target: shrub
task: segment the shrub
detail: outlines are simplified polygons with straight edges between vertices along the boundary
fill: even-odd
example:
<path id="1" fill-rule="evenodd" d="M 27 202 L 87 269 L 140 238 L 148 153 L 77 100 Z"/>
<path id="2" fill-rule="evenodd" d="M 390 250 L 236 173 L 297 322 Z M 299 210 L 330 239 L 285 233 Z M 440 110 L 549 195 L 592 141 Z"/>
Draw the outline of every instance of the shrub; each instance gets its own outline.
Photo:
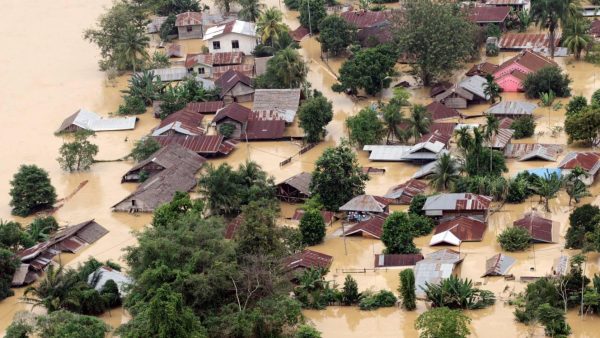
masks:
<path id="1" fill-rule="evenodd" d="M 499 47 L 495 44 L 486 44 L 486 56 L 494 57 L 499 55 Z"/>
<path id="2" fill-rule="evenodd" d="M 569 102 L 566 107 L 566 115 L 569 116 L 576 114 L 580 112 L 586 108 L 588 104 L 587 100 L 584 96 L 578 95 L 580 96 L 574 96 Z"/>
<path id="3" fill-rule="evenodd" d="M 304 325 L 300 325 L 294 337 L 297 338 L 322 338 L 321 334 L 318 330 L 307 324 L 302 324 Z"/>
<path id="4" fill-rule="evenodd" d="M 229 123 L 224 123 L 219 126 L 219 133 L 223 136 L 227 138 L 231 137 L 231 136 L 234 132 L 236 128 L 233 124 Z"/>
<path id="5" fill-rule="evenodd" d="M 499 26 L 495 24 L 488 24 L 486 27 L 486 38 L 489 37 L 495 37 L 499 38 L 500 37 L 502 33 Z"/>
<path id="6" fill-rule="evenodd" d="M 304 244 L 309 245 L 314 245 L 318 244 L 322 242 L 325 236 L 326 231 L 324 219 L 319 210 L 311 209 L 306 210 L 300 221 L 299 228 L 302 235 L 302 240 Z"/>
<path id="7" fill-rule="evenodd" d="M 535 121 L 533 116 L 523 116 L 516 119 L 511 125 L 511 129 L 515 130 L 513 136 L 515 139 L 519 139 L 523 138 L 530 137 L 534 134 L 536 125 Z"/>
<path id="8" fill-rule="evenodd" d="M 400 292 L 400 297 L 402 301 L 402 306 L 407 310 L 412 310 L 416 309 L 415 277 L 412 269 L 405 269 L 399 273 L 400 282 L 400 286 L 398 291 Z"/>
<path id="9" fill-rule="evenodd" d="M 528 188 L 527 181 L 516 178 L 508 180 L 508 189 L 506 198 L 506 202 L 511 203 L 520 203 L 530 196 Z"/>
<path id="10" fill-rule="evenodd" d="M 495 304 L 495 296 L 491 291 L 483 290 L 473 287 L 472 281 L 468 279 L 461 279 L 453 275 L 448 278 L 443 280 L 438 284 L 433 284 L 425 283 L 424 291 L 428 300 L 432 302 L 432 307 L 447 307 L 451 309 L 481 309 Z"/>
<path id="11" fill-rule="evenodd" d="M 521 251 L 527 249 L 531 244 L 532 239 L 530 234 L 526 229 L 519 227 L 511 227 L 506 229 L 500 234 L 499 234 L 497 239 L 501 247 L 505 250 L 510 252 L 517 251 Z"/>
<path id="12" fill-rule="evenodd" d="M 562 73 L 561 69 L 556 66 L 549 66 L 541 69 L 536 72 L 528 74 L 523 84 L 524 89 L 527 97 L 532 98 L 539 98 L 541 93 L 547 93 L 551 91 L 558 97 L 566 97 L 570 96 L 571 92 L 569 87 L 571 80 L 568 75 Z"/>
<path id="13" fill-rule="evenodd" d="M 121 115 L 135 115 L 142 114 L 146 112 L 146 106 L 143 98 L 136 96 L 126 95 L 122 98 L 124 98 L 124 103 L 120 105 L 116 113 L 116 114 Z"/>
<path id="14" fill-rule="evenodd" d="M 385 221 L 383 225 L 383 232 L 381 239 L 386 247 L 385 253 L 390 254 L 411 254 L 418 253 L 419 249 L 414 244 L 413 239 L 415 236 L 415 230 L 413 227 L 413 223 L 408 213 L 400 212 L 393 212 Z"/>
<path id="15" fill-rule="evenodd" d="M 134 147 L 130 155 L 137 161 L 140 162 L 146 159 L 154 153 L 160 149 L 161 145 L 153 137 L 147 137 L 142 139 L 135 142 Z"/>
<path id="16" fill-rule="evenodd" d="M 434 221 L 428 217 L 415 214 L 409 214 L 409 218 L 411 225 L 413 229 L 413 233 L 416 237 L 425 236 L 429 234 L 434 229 L 435 225 Z"/>
<path id="17" fill-rule="evenodd" d="M 347 275 L 345 279 L 344 286 L 342 292 L 342 303 L 345 305 L 351 305 L 356 304 L 359 300 L 360 294 L 358 291 L 358 287 L 355 279 L 351 275 Z"/>
<path id="18" fill-rule="evenodd" d="M 592 95 L 591 100 L 591 104 L 596 106 L 600 105 L 600 89 L 597 89 Z"/>
<path id="19" fill-rule="evenodd" d="M 386 290 L 382 290 L 377 293 L 368 292 L 364 292 L 361 296 L 359 303 L 359 308 L 362 310 L 374 310 L 383 307 L 391 307 L 395 305 L 397 301 L 396 296 L 391 292 Z"/>
<path id="20" fill-rule="evenodd" d="M 465 338 L 469 336 L 470 332 L 468 325 L 472 320 L 458 310 L 452 310 L 445 307 L 440 307 L 438 308 L 434 308 L 425 312 L 418 317 L 415 323 L 415 328 L 420 330 L 419 338 Z"/>

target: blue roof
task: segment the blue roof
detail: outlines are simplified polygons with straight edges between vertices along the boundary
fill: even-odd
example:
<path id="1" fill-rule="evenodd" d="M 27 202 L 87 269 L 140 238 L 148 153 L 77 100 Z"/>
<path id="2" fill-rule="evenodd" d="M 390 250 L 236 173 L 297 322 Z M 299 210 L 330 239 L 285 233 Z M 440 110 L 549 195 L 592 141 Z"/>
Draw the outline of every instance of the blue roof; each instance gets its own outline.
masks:
<path id="1" fill-rule="evenodd" d="M 563 171 L 559 168 L 537 168 L 533 169 L 523 170 L 531 174 L 533 174 L 538 176 L 543 177 L 547 175 L 549 176 L 555 173 L 559 176 L 561 176 L 562 172 Z"/>

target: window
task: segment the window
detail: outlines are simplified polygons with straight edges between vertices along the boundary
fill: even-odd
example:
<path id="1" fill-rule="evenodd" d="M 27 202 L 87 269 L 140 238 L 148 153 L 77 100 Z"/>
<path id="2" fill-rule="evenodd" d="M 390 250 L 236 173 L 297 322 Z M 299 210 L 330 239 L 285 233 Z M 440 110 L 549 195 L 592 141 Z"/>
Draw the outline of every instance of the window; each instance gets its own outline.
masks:
<path id="1" fill-rule="evenodd" d="M 192 26 L 187 26 L 186 29 L 188 33 L 191 32 L 192 32 L 193 28 Z"/>
<path id="2" fill-rule="evenodd" d="M 232 40 L 232 49 L 239 49 L 239 41 L 237 40 Z"/>
<path id="3" fill-rule="evenodd" d="M 213 49 L 217 50 L 220 49 L 220 41 L 213 41 Z"/>
<path id="4" fill-rule="evenodd" d="M 204 67 L 200 67 L 199 69 L 198 67 L 198 73 L 201 74 L 205 74 L 205 69 Z"/>

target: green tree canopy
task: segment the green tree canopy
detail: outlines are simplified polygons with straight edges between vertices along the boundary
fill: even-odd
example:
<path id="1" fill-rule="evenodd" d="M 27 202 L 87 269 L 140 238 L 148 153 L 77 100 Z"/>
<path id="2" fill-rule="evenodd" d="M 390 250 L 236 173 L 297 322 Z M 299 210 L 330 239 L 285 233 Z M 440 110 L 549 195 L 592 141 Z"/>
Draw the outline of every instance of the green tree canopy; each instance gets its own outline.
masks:
<path id="1" fill-rule="evenodd" d="M 332 119 L 333 117 L 332 102 L 326 99 L 322 94 L 318 93 L 305 101 L 300 107 L 298 113 L 300 126 L 305 131 L 307 142 L 312 143 L 318 142 L 325 136 L 325 128 Z"/>
<path id="2" fill-rule="evenodd" d="M 397 20 L 398 24 L 396 31 L 400 52 L 415 60 L 412 65 L 413 71 L 426 86 L 462 67 L 463 63 L 476 53 L 474 48 L 476 27 L 467 18 L 453 3 L 428 0 L 418 0 L 405 3 L 405 10 Z"/>
<path id="3" fill-rule="evenodd" d="M 161 145 L 154 138 L 150 137 L 146 137 L 135 142 L 130 156 L 133 157 L 136 161 L 140 162 L 146 159 L 160 149 Z"/>
<path id="4" fill-rule="evenodd" d="M 402 304 L 403 308 L 407 310 L 416 310 L 416 305 L 415 278 L 413 270 L 409 268 L 404 270 L 399 273 L 400 283 L 399 291 Z"/>
<path id="5" fill-rule="evenodd" d="M 539 98 L 542 93 L 547 93 L 552 92 L 559 97 L 567 97 L 571 95 L 571 90 L 569 86 L 572 81 L 568 75 L 563 73 L 561 69 L 557 66 L 547 66 L 533 73 L 528 74 L 523 84 L 523 86 L 526 96 L 530 98 Z"/>
<path id="6" fill-rule="evenodd" d="M 307 28 L 310 28 L 314 33 L 319 32 L 319 26 L 322 20 L 327 17 L 324 0 L 300 0 L 298 9 L 300 14 L 299 20 L 301 25 Z"/>
<path id="7" fill-rule="evenodd" d="M 393 212 L 385 221 L 383 225 L 383 232 L 381 239 L 386 247 L 385 253 L 390 254 L 412 254 L 420 252 L 413 242 L 413 238 L 415 237 L 415 230 L 409 214 L 401 212 Z"/>
<path id="8" fill-rule="evenodd" d="M 11 289 L 11 284 L 14 274 L 16 270 L 20 264 L 20 260 L 10 250 L 0 247 L 0 301 L 6 298 L 14 295 L 14 293 Z"/>
<path id="9" fill-rule="evenodd" d="M 575 114 L 569 115 L 566 117 L 564 125 L 566 134 L 567 134 L 569 143 L 580 142 L 589 146 L 596 146 L 600 145 L 600 107 L 594 106 L 590 106 Z"/>
<path id="10" fill-rule="evenodd" d="M 330 52 L 334 55 L 337 55 L 344 51 L 355 40 L 356 28 L 337 15 L 331 15 L 324 18 L 319 25 L 319 40 L 321 43 L 322 48 L 324 52 Z"/>
<path id="11" fill-rule="evenodd" d="M 10 183 L 11 187 L 10 193 L 11 199 L 10 204 L 13 214 L 24 217 L 41 210 L 52 207 L 56 200 L 56 192 L 50 181 L 48 173 L 35 165 L 21 165 L 18 172 L 14 176 Z"/>
<path id="12" fill-rule="evenodd" d="M 525 228 L 519 227 L 508 227 L 504 231 L 498 235 L 497 240 L 500 245 L 502 249 L 510 252 L 519 251 L 523 251 L 531 246 L 532 238 L 529 232 Z"/>
<path id="13" fill-rule="evenodd" d="M 94 158 L 97 154 L 99 150 L 97 145 L 91 143 L 87 138 L 91 135 L 88 133 L 77 133 L 73 141 L 71 142 L 63 143 L 59 150 L 59 156 L 57 160 L 62 169 L 70 172 L 84 170 L 88 170 L 94 162 Z"/>
<path id="14" fill-rule="evenodd" d="M 466 338 L 471 333 L 467 325 L 472 321 L 459 310 L 452 310 L 446 307 L 438 307 L 425 312 L 418 317 L 415 323 L 415 328 L 420 331 L 419 338 Z"/>
<path id="15" fill-rule="evenodd" d="M 510 128 L 515 131 L 513 135 L 514 139 L 519 139 L 533 136 L 535 131 L 536 125 L 535 119 L 531 116 L 523 116 L 514 120 L 511 125 Z"/>
<path id="16" fill-rule="evenodd" d="M 385 129 L 383 124 L 379 119 L 377 111 L 371 107 L 367 107 L 360 110 L 358 114 L 350 117 L 346 120 L 346 124 L 349 130 L 350 141 L 362 148 L 365 145 L 378 144 L 385 134 Z"/>
<path id="17" fill-rule="evenodd" d="M 565 237 L 566 241 L 565 248 L 579 249 L 584 246 L 586 234 L 594 232 L 600 222 L 600 208 L 597 206 L 589 204 L 585 204 L 577 208 L 576 207 L 569 217 L 569 222 L 570 224 Z"/>
<path id="18" fill-rule="evenodd" d="M 271 88 L 280 89 L 299 88 L 306 83 L 306 78 L 308 71 L 306 64 L 301 55 L 293 47 L 288 47 L 277 52 L 267 63 L 267 68 L 265 73 L 257 77 L 255 81 L 257 88 Z"/>
<path id="19" fill-rule="evenodd" d="M 35 331 L 43 338 L 65 337 L 74 338 L 104 338 L 106 333 L 109 332 L 109 327 L 102 320 L 95 317 L 75 314 L 71 312 L 62 310 L 38 317 L 36 323 Z"/>
<path id="20" fill-rule="evenodd" d="M 310 189 L 312 194 L 319 194 L 326 210 L 337 211 L 341 205 L 349 201 L 353 197 L 364 193 L 365 182 L 370 178 L 363 173 L 361 167 L 358 162 L 356 155 L 348 145 L 344 142 L 335 148 L 327 148 L 316 162 L 315 170 L 313 171 Z"/>
<path id="21" fill-rule="evenodd" d="M 324 219 L 319 210 L 315 209 L 309 209 L 305 211 L 305 212 L 300 221 L 299 228 L 302 235 L 302 240 L 305 245 L 316 245 L 323 242 L 326 232 L 325 224 Z"/>
<path id="22" fill-rule="evenodd" d="M 350 59 L 345 62 L 340 69 L 339 73 L 338 82 L 331 87 L 335 92 L 346 92 L 353 95 L 358 94 L 358 90 L 362 89 L 369 95 L 374 95 L 390 85 L 391 81 L 391 77 L 394 73 L 394 67 L 396 63 L 397 53 L 390 45 L 380 45 L 376 47 L 364 49 L 359 51 Z"/>

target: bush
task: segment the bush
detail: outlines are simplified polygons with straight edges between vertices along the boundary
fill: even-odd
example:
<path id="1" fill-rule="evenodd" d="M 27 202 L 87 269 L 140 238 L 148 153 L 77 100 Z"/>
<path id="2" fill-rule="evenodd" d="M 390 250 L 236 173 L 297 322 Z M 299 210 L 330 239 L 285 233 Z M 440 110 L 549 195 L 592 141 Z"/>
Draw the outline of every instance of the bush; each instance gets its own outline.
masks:
<path id="1" fill-rule="evenodd" d="M 344 286 L 342 292 L 342 303 L 345 305 L 352 305 L 356 304 L 359 300 L 360 294 L 358 291 L 358 287 L 355 279 L 351 275 L 347 275 L 345 279 Z"/>
<path id="2" fill-rule="evenodd" d="M 532 239 L 530 234 L 526 229 L 519 227 L 511 227 L 506 229 L 500 234 L 499 234 L 497 239 L 501 247 L 505 250 L 511 252 L 517 251 L 521 251 L 527 249 L 531 244 Z"/>
<path id="3" fill-rule="evenodd" d="M 481 309 L 495 304 L 495 296 L 491 291 L 483 290 L 473 287 L 472 281 L 468 279 L 461 279 L 451 274 L 450 277 L 439 282 L 439 284 L 433 284 L 425 283 L 425 293 L 428 300 L 432 302 L 432 307 L 447 307 L 451 309 Z"/>
<path id="4" fill-rule="evenodd" d="M 136 96 L 126 95 L 122 98 L 124 98 L 124 103 L 120 105 L 116 113 L 116 114 L 121 115 L 135 115 L 142 114 L 146 112 L 146 106 L 143 98 Z"/>
<path id="5" fill-rule="evenodd" d="M 593 94 L 591 98 L 591 104 L 595 106 L 596 106 L 600 105 L 600 88 L 593 93 Z"/>
<path id="6" fill-rule="evenodd" d="M 513 121 L 510 128 L 515 130 L 513 136 L 515 139 L 519 139 L 533 136 L 536 126 L 535 120 L 534 120 L 533 116 L 523 116 Z"/>
<path id="7" fill-rule="evenodd" d="M 426 201 L 428 196 L 420 194 L 414 196 L 409 206 L 408 212 L 411 214 L 423 215 L 426 213 L 423 211 L 423 207 Z"/>
<path id="8" fill-rule="evenodd" d="M 383 307 L 391 307 L 395 305 L 397 301 L 396 296 L 391 292 L 386 290 L 382 290 L 377 293 L 368 292 L 364 292 L 361 296 L 359 303 L 359 308 L 362 310 L 374 310 Z"/>
<path id="9" fill-rule="evenodd" d="M 147 137 L 142 139 L 135 142 L 134 147 L 130 155 L 137 161 L 140 162 L 146 159 L 161 148 L 160 143 L 151 137 Z"/>
<path id="10" fill-rule="evenodd" d="M 13 180 L 10 182 L 11 186 L 10 194 L 11 198 L 10 205 L 12 208 L 12 214 L 23 217 L 25 217 L 40 210 L 51 208 L 56 201 L 56 192 L 50 181 L 48 173 L 35 165 L 22 165 L 17 173 L 13 176 Z"/>
<path id="11" fill-rule="evenodd" d="M 58 230 L 59 226 L 56 220 L 53 216 L 49 216 L 45 217 L 39 217 L 34 219 L 27 229 L 27 232 L 32 240 L 36 242 L 40 242 L 46 240 L 50 234 Z"/>
<path id="12" fill-rule="evenodd" d="M 325 236 L 326 231 L 324 219 L 319 210 L 311 209 L 306 210 L 300 221 L 299 228 L 302 235 L 302 240 L 304 244 L 309 245 L 314 245 L 318 244 L 322 242 Z"/>
<path id="13" fill-rule="evenodd" d="M 530 98 L 539 98 L 541 93 L 547 93 L 551 91 L 558 97 L 568 97 L 572 93 L 569 87 L 571 80 L 568 75 L 562 73 L 562 70 L 557 66 L 549 66 L 541 69 L 536 72 L 528 74 L 523 84 L 526 96 Z"/>
<path id="14" fill-rule="evenodd" d="M 383 232 L 381 239 L 386 247 L 385 253 L 390 254 L 412 254 L 419 253 L 419 249 L 414 244 L 413 239 L 416 235 L 415 234 L 414 224 L 409 214 L 402 212 L 393 212 L 385 221 L 383 225 Z"/>
<path id="15" fill-rule="evenodd" d="M 499 55 L 499 47 L 495 44 L 486 44 L 486 56 L 494 57 Z"/>
<path id="16" fill-rule="evenodd" d="M 503 34 L 502 33 L 499 26 L 496 24 L 488 24 L 486 27 L 486 38 L 489 37 L 494 37 L 501 38 L 499 37 Z"/>
<path id="17" fill-rule="evenodd" d="M 284 3 L 288 9 L 293 10 L 298 10 L 301 1 L 299 0 L 284 0 Z"/>
<path id="18" fill-rule="evenodd" d="M 405 269 L 399 273 L 400 282 L 400 286 L 398 291 L 400 292 L 400 297 L 402 301 L 402 306 L 407 310 L 412 310 L 416 309 L 415 277 L 412 269 Z"/>
<path id="19" fill-rule="evenodd" d="M 573 211 L 569 217 L 569 221 L 570 225 L 565 237 L 566 242 L 565 244 L 565 248 L 578 249 L 582 248 L 585 241 L 586 234 L 593 232 L 598 224 L 598 215 L 600 215 L 600 208 L 597 206 L 588 204 L 584 204 Z"/>
<path id="20" fill-rule="evenodd" d="M 588 104 L 587 100 L 584 96 L 578 95 L 580 96 L 574 96 L 569 102 L 566 107 L 566 115 L 569 116 L 576 114 L 580 112 L 586 108 Z"/>
<path id="21" fill-rule="evenodd" d="M 409 219 L 411 223 L 413 230 L 413 234 L 417 237 L 425 236 L 431 233 L 431 231 L 435 228 L 435 224 L 433 220 L 428 217 L 415 214 L 409 214 Z"/>
<path id="22" fill-rule="evenodd" d="M 223 136 L 227 138 L 231 137 L 231 136 L 234 132 L 236 128 L 233 124 L 229 123 L 224 123 L 219 126 L 219 133 Z"/>
<path id="23" fill-rule="evenodd" d="M 511 203 L 521 203 L 530 196 L 529 190 L 528 189 L 528 185 L 527 181 L 516 178 L 508 181 L 508 189 L 506 198 L 506 202 Z"/>
<path id="24" fill-rule="evenodd" d="M 297 338 L 320 338 L 322 337 L 320 332 L 316 329 L 309 325 L 305 324 L 301 325 L 300 325 L 294 337 Z"/>

